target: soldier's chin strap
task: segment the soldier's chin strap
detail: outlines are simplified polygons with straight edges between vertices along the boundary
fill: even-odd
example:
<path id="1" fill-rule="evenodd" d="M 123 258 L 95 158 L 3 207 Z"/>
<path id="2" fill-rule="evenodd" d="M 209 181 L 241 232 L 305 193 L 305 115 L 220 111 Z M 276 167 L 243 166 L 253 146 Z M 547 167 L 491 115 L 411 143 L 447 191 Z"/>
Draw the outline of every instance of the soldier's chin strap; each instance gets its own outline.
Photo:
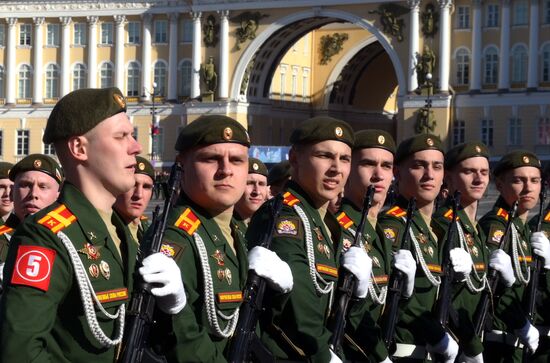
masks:
<path id="1" fill-rule="evenodd" d="M 58 232 L 57 235 L 63 243 L 69 254 L 78 284 L 86 318 L 89 327 L 95 339 L 104 347 L 112 347 L 121 343 L 124 331 L 125 306 L 123 303 L 114 315 L 107 312 L 99 301 L 79 256 L 71 240 L 62 232 Z M 115 339 L 109 338 L 104 332 L 99 324 L 94 307 L 94 303 L 105 317 L 111 320 L 118 319 L 118 331 Z"/>

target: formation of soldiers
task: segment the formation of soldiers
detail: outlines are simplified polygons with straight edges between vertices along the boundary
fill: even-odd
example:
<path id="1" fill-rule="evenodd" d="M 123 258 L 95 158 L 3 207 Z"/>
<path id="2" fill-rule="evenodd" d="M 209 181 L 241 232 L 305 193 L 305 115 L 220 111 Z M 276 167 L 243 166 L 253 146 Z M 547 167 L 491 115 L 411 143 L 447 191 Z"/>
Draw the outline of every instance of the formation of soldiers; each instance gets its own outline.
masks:
<path id="1" fill-rule="evenodd" d="M 136 278 L 149 283 L 156 302 L 155 319 L 148 344 L 168 362 L 233 362 L 230 351 L 242 304 L 249 303 L 244 293 L 251 270 L 268 284 L 256 331 L 260 344 L 250 345 L 270 361 L 307 362 L 549 362 L 550 354 L 550 278 L 546 271 L 550 268 L 550 206 L 543 204 L 544 175 L 540 160 L 532 153 L 521 149 L 504 155 L 490 172 L 488 147 L 477 141 L 445 149 L 437 135 L 422 134 L 396 144 L 391 135 L 381 130 L 353 131 L 345 121 L 321 116 L 303 121 L 291 134 L 289 160 L 268 170 L 260 160 L 247 157 L 251 141 L 244 126 L 228 116 L 204 115 L 181 130 L 175 146 L 183 173 L 176 203 L 170 208 L 160 250 L 136 265 L 141 245 L 151 237 L 144 212 L 154 192 L 155 171 L 132 136 L 132 126 L 126 114 L 126 101 L 117 88 L 77 90 L 60 99 L 49 117 L 43 142 L 54 144 L 60 163 L 45 155 L 31 154 L 16 164 L 0 163 L 0 259 L 2 266 L 2 297 L 0 303 L 0 362 L 117 362 L 125 348 L 124 322 Z M 355 282 L 345 314 L 345 337 L 335 346 L 335 297 L 341 294 L 344 275 Z M 490 212 L 478 219 L 477 204 L 485 195 L 492 174 L 500 195 Z M 260 243 L 269 225 L 275 225 L 269 249 Z M 274 218 L 272 208 L 275 195 L 282 195 L 283 207 Z M 363 210 L 365 195 L 373 191 L 369 210 Z M 447 198 L 435 206 L 445 183 Z M 396 295 L 398 299 L 394 317 L 389 303 Z M 398 195 L 388 204 L 388 192 L 394 188 Z M 480 313 L 482 306 L 489 306 L 486 315 Z M 442 305 L 449 314 L 440 314 Z"/>

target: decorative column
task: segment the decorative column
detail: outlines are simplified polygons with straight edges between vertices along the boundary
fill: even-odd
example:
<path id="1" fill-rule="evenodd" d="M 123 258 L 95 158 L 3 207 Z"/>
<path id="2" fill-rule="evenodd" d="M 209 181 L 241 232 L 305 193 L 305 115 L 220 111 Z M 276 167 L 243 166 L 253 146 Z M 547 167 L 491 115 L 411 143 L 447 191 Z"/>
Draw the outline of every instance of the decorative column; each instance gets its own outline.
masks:
<path id="1" fill-rule="evenodd" d="M 473 0 L 473 13 L 472 36 L 471 40 L 472 44 L 472 61 L 471 68 L 470 91 L 474 92 L 478 92 L 481 88 L 482 62 L 482 25 L 481 4 L 481 0 Z"/>
<path id="2" fill-rule="evenodd" d="M 440 10 L 440 34 L 439 57 L 439 86 L 440 92 L 448 93 L 449 88 L 450 58 L 450 52 L 451 44 L 450 31 L 451 27 L 450 20 L 450 9 L 452 5 L 452 0 L 439 0 Z"/>
<path id="3" fill-rule="evenodd" d="M 198 98 L 200 95 L 200 78 L 201 56 L 201 12 L 194 12 L 191 14 L 193 18 L 193 32 L 192 55 L 192 67 L 191 90 L 191 98 Z"/>
<path id="4" fill-rule="evenodd" d="M 220 39 L 219 74 L 219 95 L 218 93 L 220 99 L 227 99 L 229 96 L 229 22 L 228 18 L 229 12 L 228 10 L 223 10 L 218 12 L 220 15 Z"/>
<path id="5" fill-rule="evenodd" d="M 151 73 L 151 28 L 152 18 L 151 14 L 142 14 L 142 32 L 143 36 L 142 43 L 142 65 L 141 80 L 142 86 L 145 90 L 142 94 L 141 100 L 144 102 L 150 101 L 150 92 L 152 92 Z"/>
<path id="6" fill-rule="evenodd" d="M 43 33 L 43 26 L 45 19 L 44 17 L 33 17 L 34 27 L 33 68 L 34 68 L 33 87 L 33 97 L 32 104 L 39 104 L 43 103 Z"/>
<path id="7" fill-rule="evenodd" d="M 62 24 L 61 63 L 61 89 L 60 96 L 62 97 L 70 92 L 70 41 L 71 43 L 70 35 L 70 31 L 71 17 L 59 17 Z"/>
<path id="8" fill-rule="evenodd" d="M 529 52 L 528 71 L 527 88 L 529 91 L 533 91 L 537 89 L 538 85 L 538 60 L 539 38 L 539 5 L 537 0 L 531 0 L 530 4 L 529 41 Z"/>
<path id="9" fill-rule="evenodd" d="M 87 16 L 88 24 L 88 66 L 88 88 L 97 88 L 97 25 L 99 18 L 98 16 Z"/>
<path id="10" fill-rule="evenodd" d="M 125 93 L 124 80 L 125 80 L 124 63 L 124 45 L 125 41 L 124 26 L 126 22 L 126 17 L 123 15 L 115 15 L 114 18 L 116 25 L 115 63 L 115 85 L 120 89 L 123 94 Z"/>
<path id="11" fill-rule="evenodd" d="M 498 91 L 503 92 L 508 92 L 510 85 L 510 69 L 509 65 L 510 57 L 510 4 L 510 0 L 502 0 L 502 9 L 500 46 L 499 70 Z"/>
<path id="12" fill-rule="evenodd" d="M 177 101 L 177 71 L 178 49 L 178 21 L 179 13 L 171 13 L 169 17 L 170 21 L 169 38 L 168 76 L 168 100 L 173 101 Z"/>
<path id="13" fill-rule="evenodd" d="M 11 105 L 15 104 L 16 100 L 16 43 L 16 30 L 17 18 L 7 18 L 6 21 L 8 25 L 7 55 L 6 70 L 7 68 L 6 85 L 6 104 Z"/>
<path id="14" fill-rule="evenodd" d="M 409 48 L 409 60 L 408 64 L 409 70 L 408 74 L 409 78 L 408 87 L 408 92 L 410 93 L 415 91 L 418 87 L 418 82 L 416 68 L 417 59 L 417 55 L 420 51 L 419 42 L 419 20 L 420 0 L 408 0 L 408 4 L 411 10 L 410 13 L 410 30 L 409 37 L 410 41 Z"/>

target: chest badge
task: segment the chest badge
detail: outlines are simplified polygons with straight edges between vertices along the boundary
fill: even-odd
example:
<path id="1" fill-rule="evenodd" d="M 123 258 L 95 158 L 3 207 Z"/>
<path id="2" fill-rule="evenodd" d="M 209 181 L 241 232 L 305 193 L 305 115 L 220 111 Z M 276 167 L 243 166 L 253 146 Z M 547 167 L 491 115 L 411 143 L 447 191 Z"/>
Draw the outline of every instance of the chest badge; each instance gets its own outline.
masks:
<path id="1" fill-rule="evenodd" d="M 93 263 L 89 266 L 89 271 L 90 275 L 94 278 L 98 278 L 99 276 L 99 268 L 97 264 Z"/>
<path id="2" fill-rule="evenodd" d="M 97 236 L 91 231 L 89 232 L 88 233 L 90 240 L 93 240 L 97 238 Z"/>
<path id="3" fill-rule="evenodd" d="M 473 246 L 470 250 L 475 257 L 478 257 L 479 255 L 479 251 L 477 247 L 475 246 Z"/>
<path id="4" fill-rule="evenodd" d="M 380 262 L 378 258 L 379 257 L 374 256 L 372 259 L 373 265 L 378 268 L 380 268 L 381 267 Z"/>
<path id="5" fill-rule="evenodd" d="M 468 246 L 473 246 L 475 241 L 474 240 L 473 236 L 470 234 L 465 234 L 465 238 Z"/>
<path id="6" fill-rule="evenodd" d="M 88 259 L 95 260 L 97 260 L 101 255 L 99 251 L 99 247 L 97 247 L 89 243 L 85 243 L 83 248 L 79 250 L 78 251 L 78 252 L 86 255 Z"/>
<path id="7" fill-rule="evenodd" d="M 227 282 L 229 286 L 230 285 L 232 284 L 232 273 L 230 269 L 228 268 L 224 268 L 226 269 L 218 269 L 217 274 L 218 279 L 223 282 L 224 278 Z"/>
<path id="8" fill-rule="evenodd" d="M 423 251 L 425 252 L 423 253 L 430 255 L 428 256 L 433 257 L 434 251 L 434 249 L 430 246 L 426 247 L 424 247 Z"/>
<path id="9" fill-rule="evenodd" d="M 316 234 L 316 236 L 318 240 L 319 241 L 323 241 L 324 239 L 324 237 L 319 227 L 316 227 L 313 229 Z"/>
<path id="10" fill-rule="evenodd" d="M 318 243 L 317 246 L 317 250 L 322 254 L 326 256 L 326 258 L 330 258 L 330 250 L 328 246 L 324 243 Z"/>
<path id="11" fill-rule="evenodd" d="M 418 241 L 422 244 L 426 244 L 428 242 L 428 238 L 425 234 L 421 233 L 419 233 L 417 237 Z"/>
<path id="12" fill-rule="evenodd" d="M 109 264 L 105 261 L 102 260 L 99 265 L 99 268 L 102 275 L 106 280 L 109 280 L 110 278 L 110 268 Z"/>
<path id="13" fill-rule="evenodd" d="M 216 261 L 218 266 L 223 266 L 225 265 L 224 258 L 225 257 L 223 253 L 219 250 L 217 250 L 210 256 L 213 257 Z"/>

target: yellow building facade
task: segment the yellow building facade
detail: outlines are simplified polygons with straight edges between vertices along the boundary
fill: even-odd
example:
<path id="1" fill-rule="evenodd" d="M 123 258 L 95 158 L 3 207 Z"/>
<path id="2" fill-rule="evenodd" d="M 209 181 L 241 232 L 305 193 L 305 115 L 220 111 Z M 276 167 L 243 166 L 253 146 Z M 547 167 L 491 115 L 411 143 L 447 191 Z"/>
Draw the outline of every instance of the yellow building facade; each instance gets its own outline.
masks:
<path id="1" fill-rule="evenodd" d="M 316 115 L 328 115 L 347 120 L 355 129 L 380 128 L 391 132 L 399 141 L 418 132 L 430 131 L 441 136 L 448 146 L 466 141 L 481 140 L 489 146 L 495 158 L 513 149 L 524 148 L 535 152 L 543 159 L 550 159 L 550 3 L 546 0 L 411 0 L 407 1 L 333 0 L 266 0 L 238 1 L 234 0 L 80 1 L 53 0 L 49 1 L 7 1 L 0 2 L 0 160 L 16 161 L 31 153 L 53 153 L 52 148 L 41 141 L 47 118 L 57 100 L 72 90 L 80 88 L 118 86 L 128 98 L 128 113 L 144 155 L 153 159 L 157 168 L 170 165 L 175 155 L 173 148 L 179 129 L 203 114 L 225 114 L 236 118 L 248 128 L 254 145 L 287 146 L 291 131 L 299 122 Z"/>

